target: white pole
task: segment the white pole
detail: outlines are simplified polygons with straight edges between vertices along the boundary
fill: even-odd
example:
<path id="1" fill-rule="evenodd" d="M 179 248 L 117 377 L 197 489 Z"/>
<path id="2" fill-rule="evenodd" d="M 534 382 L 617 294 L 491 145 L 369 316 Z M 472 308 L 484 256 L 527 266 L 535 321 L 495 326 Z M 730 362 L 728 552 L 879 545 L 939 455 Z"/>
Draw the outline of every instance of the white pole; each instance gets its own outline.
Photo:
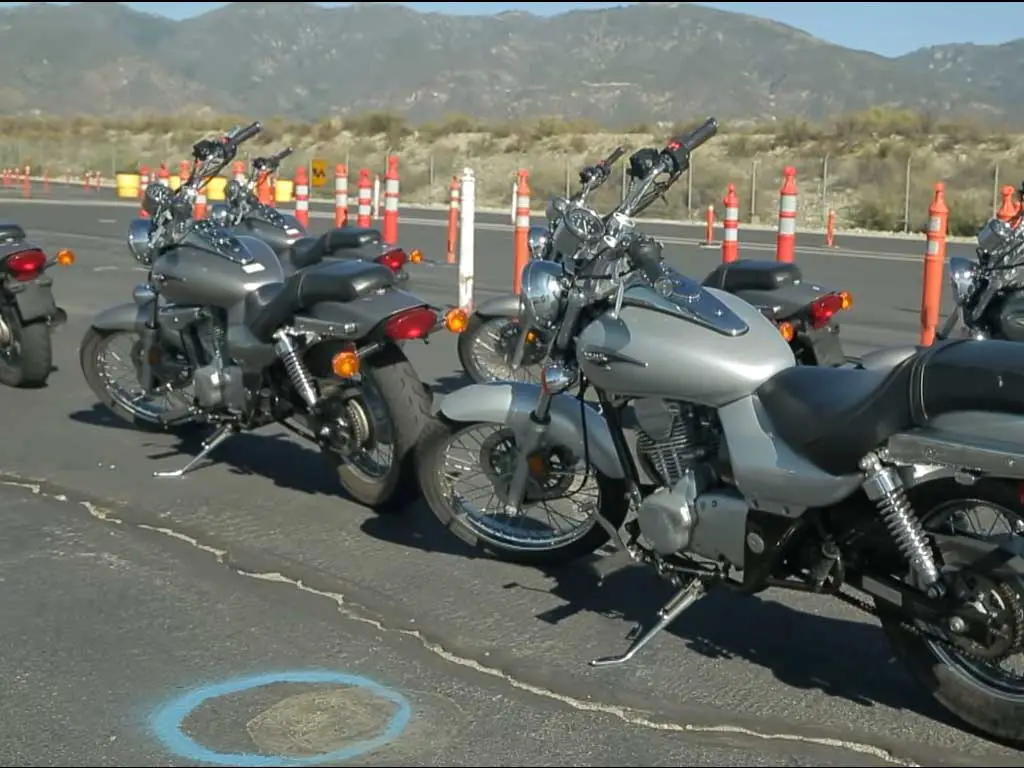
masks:
<path id="1" fill-rule="evenodd" d="M 475 177 L 472 168 L 465 167 L 461 180 L 460 211 L 460 231 L 458 277 L 458 305 L 468 310 L 472 308 L 474 291 L 475 209 Z"/>
<path id="2" fill-rule="evenodd" d="M 518 205 L 518 184 L 517 180 L 512 181 L 511 194 L 511 223 L 516 224 L 516 216 Z"/>
<path id="3" fill-rule="evenodd" d="M 380 199 L 381 187 L 379 175 L 374 176 L 372 195 L 372 215 L 374 219 L 378 219 L 380 216 Z"/>

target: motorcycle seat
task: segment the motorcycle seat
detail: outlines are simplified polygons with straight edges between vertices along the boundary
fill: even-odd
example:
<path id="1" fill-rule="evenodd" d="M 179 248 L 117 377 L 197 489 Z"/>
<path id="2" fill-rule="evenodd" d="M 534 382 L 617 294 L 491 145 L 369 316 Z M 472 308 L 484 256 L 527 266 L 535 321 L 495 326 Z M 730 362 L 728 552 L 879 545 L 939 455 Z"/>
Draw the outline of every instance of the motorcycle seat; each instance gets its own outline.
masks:
<path id="1" fill-rule="evenodd" d="M 248 295 L 245 302 L 245 318 L 250 329 L 259 341 L 269 342 L 277 329 L 286 324 L 300 311 L 324 302 L 349 302 L 377 290 L 392 287 L 395 282 L 395 275 L 386 265 L 356 260 L 337 260 L 299 271 L 289 277 L 282 283 L 274 283 L 262 286 Z"/>
<path id="2" fill-rule="evenodd" d="M 321 262 L 326 258 L 341 251 L 353 251 L 368 246 L 378 244 L 383 240 L 379 230 L 359 227 L 342 227 L 333 229 L 319 236 L 300 238 L 282 254 L 281 260 L 290 262 L 297 269 L 302 269 Z"/>
<path id="3" fill-rule="evenodd" d="M 779 439 L 819 468 L 834 475 L 857 473 L 859 459 L 900 431 L 914 427 L 925 427 L 936 416 L 959 411 L 976 411 L 1024 415 L 1024 344 L 1004 341 L 953 340 L 923 348 L 889 368 L 870 369 L 799 366 L 782 371 L 763 384 L 756 393 Z"/>
<path id="4" fill-rule="evenodd" d="M 731 293 L 742 291 L 770 291 L 802 280 L 802 273 L 797 265 L 790 263 L 781 263 L 773 261 L 740 259 L 734 262 L 719 265 L 704 279 L 703 286 L 719 289 Z"/>
<path id="5" fill-rule="evenodd" d="M 22 241 L 26 239 L 26 234 L 23 228 L 18 224 L 11 222 L 0 222 L 0 243 L 16 241 Z"/>

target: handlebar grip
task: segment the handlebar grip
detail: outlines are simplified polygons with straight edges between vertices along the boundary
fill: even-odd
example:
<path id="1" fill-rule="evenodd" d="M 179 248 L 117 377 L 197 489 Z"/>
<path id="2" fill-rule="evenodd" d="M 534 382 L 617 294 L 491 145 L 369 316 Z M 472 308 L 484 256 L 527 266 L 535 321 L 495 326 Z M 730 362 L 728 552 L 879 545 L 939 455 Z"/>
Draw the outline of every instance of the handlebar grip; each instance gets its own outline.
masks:
<path id="1" fill-rule="evenodd" d="M 663 266 L 662 247 L 659 242 L 652 238 L 646 237 L 637 237 L 630 245 L 628 249 L 628 255 L 634 266 L 642 271 L 652 282 L 663 276 L 664 272 Z"/>
<path id="2" fill-rule="evenodd" d="M 278 162 L 284 159 L 293 154 L 294 150 L 292 147 L 287 147 L 280 151 L 273 156 L 273 159 Z"/>
<path id="3" fill-rule="evenodd" d="M 227 136 L 228 140 L 237 145 L 249 140 L 253 138 L 261 132 L 262 126 L 258 120 L 249 125 L 232 132 Z"/>
<path id="4" fill-rule="evenodd" d="M 623 146 L 619 146 L 607 157 L 598 164 L 606 168 L 607 168 L 613 165 L 625 154 L 626 150 Z"/>
<path id="5" fill-rule="evenodd" d="M 697 128 L 685 136 L 673 138 L 668 144 L 666 149 L 675 162 L 678 169 L 682 169 L 686 167 L 690 153 L 699 148 L 717 134 L 719 126 L 717 120 L 713 117 L 709 117 Z"/>

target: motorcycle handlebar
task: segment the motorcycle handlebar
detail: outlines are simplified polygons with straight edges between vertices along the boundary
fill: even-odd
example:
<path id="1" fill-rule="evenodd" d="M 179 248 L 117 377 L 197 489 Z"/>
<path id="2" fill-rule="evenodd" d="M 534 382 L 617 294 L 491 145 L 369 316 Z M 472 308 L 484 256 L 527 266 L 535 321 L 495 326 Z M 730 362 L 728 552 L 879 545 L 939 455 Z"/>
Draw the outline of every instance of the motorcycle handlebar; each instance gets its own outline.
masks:
<path id="1" fill-rule="evenodd" d="M 682 169 L 686 167 L 690 153 L 699 148 L 717 134 L 719 125 L 715 117 L 709 117 L 693 131 L 681 137 L 675 137 L 668 142 L 666 149 L 675 162 L 678 169 Z"/>
<path id="2" fill-rule="evenodd" d="M 235 145 L 243 143 L 257 136 L 262 131 L 262 126 L 259 121 L 255 121 L 244 128 L 237 128 L 226 136 L 227 141 Z"/>
<path id="3" fill-rule="evenodd" d="M 624 147 L 620 146 L 613 150 L 611 154 L 599 163 L 599 165 L 607 169 L 613 165 L 624 155 L 626 151 Z"/>

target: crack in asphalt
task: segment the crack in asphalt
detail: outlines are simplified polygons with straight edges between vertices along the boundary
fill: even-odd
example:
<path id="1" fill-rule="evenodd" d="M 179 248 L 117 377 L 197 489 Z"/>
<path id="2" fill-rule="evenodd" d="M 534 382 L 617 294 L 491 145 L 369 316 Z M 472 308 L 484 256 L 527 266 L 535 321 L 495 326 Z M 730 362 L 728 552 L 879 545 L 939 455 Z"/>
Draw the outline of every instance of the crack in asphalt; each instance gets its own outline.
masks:
<path id="1" fill-rule="evenodd" d="M 685 734 L 724 735 L 740 736 L 763 741 L 788 742 L 832 748 L 877 758 L 893 765 L 920 768 L 921 764 L 894 754 L 891 750 L 865 743 L 833 738 L 761 731 L 737 725 L 701 725 L 652 719 L 626 707 L 585 700 L 520 680 L 498 668 L 485 665 L 474 659 L 455 654 L 417 630 L 391 626 L 367 615 L 368 610 L 348 601 L 340 592 L 317 589 L 278 571 L 251 571 L 228 561 L 228 551 L 206 544 L 194 537 L 168 527 L 122 520 L 110 509 L 86 500 L 72 501 L 66 493 L 51 493 L 44 490 L 43 483 L 25 479 L 0 479 L 0 486 L 24 489 L 37 496 L 82 507 L 93 519 L 116 525 L 127 525 L 163 535 L 211 555 L 222 565 L 240 576 L 260 581 L 285 584 L 305 593 L 330 600 L 344 618 L 368 625 L 381 632 L 393 633 L 415 639 L 426 650 L 447 662 L 502 681 L 515 689 L 557 702 L 577 711 L 592 712 L 614 717 L 628 725 L 652 730 Z M 8 478 L 17 476 L 5 472 Z"/>

